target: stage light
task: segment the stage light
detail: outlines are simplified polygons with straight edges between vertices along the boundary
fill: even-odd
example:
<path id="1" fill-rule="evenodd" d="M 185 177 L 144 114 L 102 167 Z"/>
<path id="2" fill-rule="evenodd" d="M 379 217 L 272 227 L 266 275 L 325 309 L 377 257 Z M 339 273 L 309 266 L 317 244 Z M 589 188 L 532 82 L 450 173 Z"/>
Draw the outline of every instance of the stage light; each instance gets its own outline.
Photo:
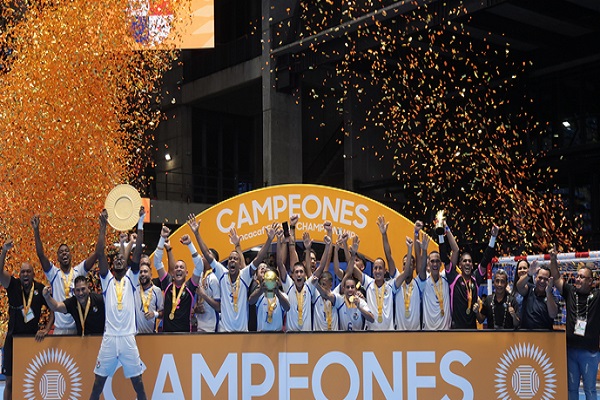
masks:
<path id="1" fill-rule="evenodd" d="M 170 161 L 172 159 L 169 153 L 165 153 L 165 159 L 166 161 Z"/>
<path id="2" fill-rule="evenodd" d="M 562 125 L 566 128 L 570 128 L 571 126 L 571 124 L 567 121 L 566 120 L 562 122 Z"/>

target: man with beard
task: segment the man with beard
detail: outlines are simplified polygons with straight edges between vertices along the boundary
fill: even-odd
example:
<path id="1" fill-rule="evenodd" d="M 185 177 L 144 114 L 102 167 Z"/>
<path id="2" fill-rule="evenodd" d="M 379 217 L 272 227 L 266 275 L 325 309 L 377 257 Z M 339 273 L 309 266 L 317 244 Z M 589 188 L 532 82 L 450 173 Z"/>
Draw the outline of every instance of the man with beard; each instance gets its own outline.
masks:
<path id="1" fill-rule="evenodd" d="M 140 286 L 139 295 L 135 297 L 136 315 L 136 322 L 139 333 L 155 333 L 158 319 L 163 317 L 164 298 L 161 289 L 153 284 L 150 261 L 149 256 L 143 255 L 140 260 L 139 281 Z"/>
<path id="2" fill-rule="evenodd" d="M 518 301 L 507 291 L 508 279 L 508 274 L 502 269 L 498 269 L 494 275 L 494 291 L 493 295 L 488 295 L 483 303 L 481 311 L 477 310 L 476 313 L 477 320 L 482 324 L 487 317 L 487 329 L 515 329 L 519 326 Z"/>
<path id="3" fill-rule="evenodd" d="M 597 395 L 596 388 L 596 379 L 598 371 L 599 356 L 600 314 L 600 290 L 591 288 L 594 280 L 592 270 L 586 266 L 579 269 L 575 278 L 574 284 L 570 284 L 561 278 L 558 266 L 556 249 L 552 249 L 551 254 L 550 269 L 557 288 L 565 300 L 567 313 L 566 330 L 567 348 L 568 400 L 578 400 L 579 383 L 582 379 L 586 400 L 596 399 Z"/>
<path id="4" fill-rule="evenodd" d="M 140 209 L 136 243 L 131 268 L 127 267 L 123 254 L 119 252 L 113 258 L 113 270 L 110 274 L 108 262 L 105 252 L 105 236 L 108 217 L 106 210 L 101 213 L 100 220 L 100 235 L 96 250 L 98 254 L 99 266 L 99 272 L 105 304 L 106 316 L 105 330 L 94 370 L 95 378 L 90 400 L 95 400 L 99 399 L 108 376 L 113 375 L 120 363 L 122 365 L 125 378 L 130 378 L 138 400 L 147 400 L 142 379 L 142 374 L 146 368 L 141 360 L 135 338 L 136 330 L 135 296 L 139 296 L 139 263 L 142 251 L 144 210 L 143 205 Z"/>
<path id="5" fill-rule="evenodd" d="M 192 332 L 191 317 L 194 313 L 195 299 L 195 295 L 204 267 L 202 259 L 196 250 L 189 235 L 183 235 L 180 240 L 183 245 L 187 246 L 192 256 L 195 268 L 191 278 L 187 281 L 187 266 L 183 260 L 177 260 L 171 276 L 171 281 L 164 279 L 161 282 L 161 286 L 164 292 L 165 304 L 163 323 L 163 332 Z M 155 257 L 159 256 L 158 252 Z"/>
<path id="6" fill-rule="evenodd" d="M 234 250 L 230 254 L 228 259 L 227 268 L 215 259 L 200 234 L 199 229 L 200 221 L 196 221 L 194 214 L 188 217 L 188 223 L 199 245 L 204 257 L 214 272 L 219 282 L 221 294 L 221 319 L 219 325 L 219 332 L 248 332 L 248 292 L 254 272 L 259 264 L 265 259 L 275 235 L 277 224 L 273 223 L 271 227 L 265 228 L 267 239 L 255 258 L 249 265 L 240 270 L 240 259 L 243 255 Z"/>
<path id="7" fill-rule="evenodd" d="M 92 253 L 88 258 L 72 268 L 72 258 L 69 247 L 65 244 L 61 244 L 58 249 L 57 254 L 58 267 L 53 264 L 46 256 L 44 252 L 42 240 L 40 234 L 40 217 L 36 215 L 32 218 L 31 223 L 34 233 L 36 252 L 47 279 L 52 289 L 53 298 L 58 302 L 62 302 L 73 295 L 74 285 L 74 279 L 78 276 L 85 276 L 92 268 L 96 262 L 97 258 L 96 252 Z M 57 313 L 55 322 L 54 335 L 73 335 L 77 333 L 75 321 L 70 314 Z"/>
<path id="8" fill-rule="evenodd" d="M 43 295 L 48 305 L 52 311 L 62 313 L 68 313 L 74 318 L 76 325 L 78 335 L 83 336 L 87 334 L 101 334 L 104 332 L 105 320 L 105 307 L 102 295 L 95 293 L 91 293 L 85 276 L 78 276 L 75 280 L 75 286 L 74 295 L 63 302 L 57 302 L 52 296 L 52 288 L 49 286 L 43 288 Z"/>
<path id="9" fill-rule="evenodd" d="M 3 244 L 0 256 L 0 285 L 6 289 L 8 300 L 9 316 L 8 329 L 3 351 L 3 361 L 2 372 L 6 377 L 6 382 L 4 390 L 4 400 L 12 400 L 13 334 L 35 335 L 36 341 L 41 341 L 47 335 L 54 321 L 54 315 L 51 311 L 48 322 L 44 329 L 39 329 L 39 324 L 42 306 L 46 305 L 42 293 L 44 287 L 41 283 L 34 281 L 34 271 L 31 263 L 25 262 L 21 265 L 18 279 L 14 278 L 4 267 L 7 253 L 13 246 L 13 241 L 9 239 Z"/>
<path id="10" fill-rule="evenodd" d="M 523 297 L 523 306 L 521 324 L 521 329 L 541 329 L 552 330 L 554 319 L 558 313 L 558 308 L 552 292 L 553 282 L 549 268 L 545 266 L 539 267 L 534 260 L 530 265 L 527 275 L 522 276 L 517 283 L 517 289 Z"/>

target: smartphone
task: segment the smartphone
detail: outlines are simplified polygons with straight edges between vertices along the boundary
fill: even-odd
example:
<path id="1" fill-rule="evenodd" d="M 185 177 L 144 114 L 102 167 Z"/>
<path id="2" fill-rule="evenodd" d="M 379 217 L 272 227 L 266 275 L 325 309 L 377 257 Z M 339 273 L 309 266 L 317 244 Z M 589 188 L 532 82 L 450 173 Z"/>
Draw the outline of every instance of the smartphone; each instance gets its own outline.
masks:
<path id="1" fill-rule="evenodd" d="M 285 222 L 282 222 L 282 226 L 284 235 L 286 238 L 290 236 L 289 229 L 289 225 L 287 221 L 283 221 Z"/>

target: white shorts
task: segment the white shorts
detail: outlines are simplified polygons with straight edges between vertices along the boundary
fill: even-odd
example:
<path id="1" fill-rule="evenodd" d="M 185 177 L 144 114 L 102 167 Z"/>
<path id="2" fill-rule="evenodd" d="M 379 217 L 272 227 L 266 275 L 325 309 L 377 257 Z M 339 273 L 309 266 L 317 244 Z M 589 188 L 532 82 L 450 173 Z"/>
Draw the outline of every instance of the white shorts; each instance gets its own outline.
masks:
<path id="1" fill-rule="evenodd" d="M 108 336 L 104 335 L 94 371 L 95 374 L 104 377 L 112 376 L 116 370 L 119 363 L 122 365 L 125 378 L 130 378 L 141 375 L 145 371 L 146 367 L 141 360 L 134 335 L 122 336 Z"/>

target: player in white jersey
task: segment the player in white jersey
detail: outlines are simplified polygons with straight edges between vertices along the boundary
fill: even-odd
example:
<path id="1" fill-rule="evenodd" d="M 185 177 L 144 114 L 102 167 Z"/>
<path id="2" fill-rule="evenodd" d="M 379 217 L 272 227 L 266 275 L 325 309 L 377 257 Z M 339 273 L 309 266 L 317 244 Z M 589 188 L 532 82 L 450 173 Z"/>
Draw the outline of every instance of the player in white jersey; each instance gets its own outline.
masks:
<path id="1" fill-rule="evenodd" d="M 350 258 L 340 286 L 340 294 L 336 294 L 336 301 L 339 320 L 339 331 L 363 330 L 364 320 L 374 322 L 374 316 L 365 301 L 357 295 L 356 281 L 352 274 L 356 272 L 355 261 L 359 243 L 358 236 L 354 236 L 352 246 L 350 250 Z"/>
<path id="2" fill-rule="evenodd" d="M 133 258 L 131 269 L 128 269 L 123 254 L 119 252 L 113 259 L 113 274 L 110 273 L 107 259 L 104 251 L 105 247 L 105 237 L 107 218 L 107 213 L 104 209 L 100 218 L 101 237 L 98 242 L 97 249 L 99 264 L 99 271 L 105 303 L 106 318 L 104 335 L 94 371 L 95 379 L 90 400 L 99 399 L 107 378 L 112 375 L 120 364 L 122 364 L 124 376 L 131 379 L 138 400 L 147 400 L 142 379 L 142 374 L 146 368 L 141 360 L 135 339 L 136 329 L 135 296 L 139 295 L 139 263 L 142 251 L 144 208 L 141 206 L 136 247 Z"/>
<path id="3" fill-rule="evenodd" d="M 268 287 L 266 281 L 262 280 L 259 288 L 250 296 L 249 301 L 250 305 L 256 305 L 257 314 L 257 331 L 279 332 L 283 330 L 283 324 L 284 312 L 288 311 L 290 307 L 289 298 L 279 288 L 279 278 L 274 270 L 267 270 L 265 277 L 270 281 L 275 283 L 275 287 L 271 289 Z"/>
<path id="4" fill-rule="evenodd" d="M 95 251 L 85 260 L 72 268 L 72 258 L 69 247 L 65 244 L 61 244 L 58 249 L 57 254 L 58 267 L 53 264 L 47 257 L 44 252 L 43 245 L 40 234 L 40 217 L 36 215 L 32 218 L 31 223 L 34 233 L 36 252 L 48 281 L 52 289 L 52 297 L 59 303 L 70 297 L 74 294 L 74 281 L 77 276 L 85 276 L 92 268 L 96 262 L 98 256 Z M 74 319 L 70 314 L 55 313 L 55 324 L 54 335 L 76 335 L 77 331 Z"/>
<path id="5" fill-rule="evenodd" d="M 366 292 L 366 300 L 369 308 L 374 314 L 374 322 L 366 322 L 366 330 L 394 330 L 394 313 L 393 309 L 394 303 L 394 280 L 385 281 L 385 275 L 386 271 L 385 262 L 382 258 L 377 258 L 373 263 L 372 272 L 373 278 L 359 270 L 355 270 L 355 275 L 362 284 Z M 378 216 L 377 223 L 383 238 L 384 248 L 389 247 L 389 243 L 387 237 L 387 225 L 383 216 Z M 392 265 L 388 263 L 390 276 L 393 278 L 397 275 L 395 264 Z"/>
<path id="6" fill-rule="evenodd" d="M 156 333 L 157 320 L 163 317 L 164 297 L 161 289 L 152 283 L 152 278 L 151 267 L 149 257 L 145 255 L 141 257 L 140 264 L 139 279 L 140 287 L 139 294 L 135 296 L 136 316 L 136 321 L 138 333 Z"/>
<path id="7" fill-rule="evenodd" d="M 313 331 L 335 331 L 339 330 L 337 306 L 340 301 L 332 292 L 333 276 L 329 271 L 323 271 L 329 266 L 331 255 L 331 237 L 327 235 L 324 238 L 325 247 L 320 261 L 318 266 L 314 271 L 308 282 L 314 289 L 313 306 Z M 327 226 L 327 221 L 324 228 L 328 231 Z"/>
<path id="8" fill-rule="evenodd" d="M 217 332 L 218 317 L 221 309 L 220 300 L 221 302 L 221 293 L 218 279 L 202 255 L 202 260 L 204 264 L 204 271 L 196 291 L 197 300 L 194 310 L 195 316 L 197 323 L 197 332 Z M 214 254 L 211 249 L 211 254 Z"/>
<path id="9" fill-rule="evenodd" d="M 439 272 L 442 264 L 439 252 L 433 250 L 427 257 L 427 249 L 429 242 L 429 238 L 425 235 L 423 238 L 421 246 L 421 255 L 422 259 L 421 264 L 418 268 L 418 284 L 422 294 L 423 330 L 448 330 L 451 326 L 451 318 L 450 303 L 449 286 L 445 277 Z M 426 274 L 428 265 L 430 273 Z"/>
<path id="10" fill-rule="evenodd" d="M 417 244 L 415 247 L 415 257 L 413 258 L 411 251 L 415 242 L 418 242 L 420 229 L 422 228 L 422 223 L 418 220 L 415 225 L 415 232 L 414 241 L 407 238 L 407 253 L 404 257 L 404 269 L 402 274 L 398 274 L 394 283 L 395 309 L 395 326 L 396 330 L 421 330 L 421 297 L 420 290 L 416 281 L 413 277 L 414 264 L 420 262 L 420 249 Z"/>
<path id="11" fill-rule="evenodd" d="M 287 315 L 287 331 L 312 331 L 312 299 L 314 295 L 314 288 L 306 283 L 307 272 L 305 264 L 297 262 L 293 265 L 292 272 L 293 280 L 285 271 L 285 267 L 279 269 L 283 277 L 283 288 L 289 299 L 290 303 L 290 309 Z M 283 265 L 283 261 L 278 260 L 278 265 Z"/>
<path id="12" fill-rule="evenodd" d="M 252 276 L 258 265 L 266 256 L 275 235 L 277 223 L 275 223 L 270 227 L 265 229 L 267 236 L 266 242 L 250 265 L 240 270 L 240 258 L 244 256 L 236 251 L 231 251 L 226 268 L 217 260 L 215 260 L 208 247 L 201 237 L 199 230 L 200 221 L 196 221 L 195 217 L 193 214 L 188 217 L 188 223 L 201 249 L 202 253 L 217 277 L 221 291 L 221 319 L 219 325 L 219 332 L 248 332 L 248 290 L 252 280 Z M 230 232 L 231 236 L 235 232 Z"/>

